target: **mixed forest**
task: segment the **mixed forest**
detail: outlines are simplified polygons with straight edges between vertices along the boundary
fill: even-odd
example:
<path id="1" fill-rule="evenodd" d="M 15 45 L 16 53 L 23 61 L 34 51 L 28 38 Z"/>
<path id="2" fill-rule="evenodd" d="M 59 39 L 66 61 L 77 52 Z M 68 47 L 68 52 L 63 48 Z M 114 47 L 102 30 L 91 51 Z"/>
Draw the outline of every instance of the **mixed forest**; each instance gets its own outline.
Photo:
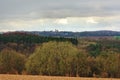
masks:
<path id="1" fill-rule="evenodd" d="M 66 76 L 85 77 L 106 77 L 111 78 L 109 77 L 116 78 L 120 78 L 120 41 L 119 37 L 114 36 L 112 37 L 85 37 L 75 38 L 55 37 L 46 37 L 29 33 L 21 32 L 9 32 L 11 33 L 6 33 L 0 34 L 0 74 L 24 74 L 39 75 L 58 76 Z"/>

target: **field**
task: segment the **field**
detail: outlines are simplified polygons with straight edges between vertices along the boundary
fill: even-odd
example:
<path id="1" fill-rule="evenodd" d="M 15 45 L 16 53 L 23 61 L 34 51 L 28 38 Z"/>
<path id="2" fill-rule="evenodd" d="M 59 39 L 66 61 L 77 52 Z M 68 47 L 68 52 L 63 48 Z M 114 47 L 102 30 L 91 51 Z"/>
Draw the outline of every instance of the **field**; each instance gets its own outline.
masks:
<path id="1" fill-rule="evenodd" d="M 120 79 L 108 78 L 88 78 L 74 77 L 58 77 L 52 76 L 54 77 L 48 76 L 39 76 L 25 75 L 10 75 L 6 74 L 6 75 L 1 74 L 0 76 L 0 80 L 120 80 Z"/>

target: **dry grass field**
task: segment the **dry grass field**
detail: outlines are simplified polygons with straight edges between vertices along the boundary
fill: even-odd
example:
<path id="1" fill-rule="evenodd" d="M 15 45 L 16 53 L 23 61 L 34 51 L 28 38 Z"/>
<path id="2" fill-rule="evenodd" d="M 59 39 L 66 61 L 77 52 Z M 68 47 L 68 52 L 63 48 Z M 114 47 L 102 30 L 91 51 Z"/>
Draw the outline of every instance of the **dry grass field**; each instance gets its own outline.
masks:
<path id="1" fill-rule="evenodd" d="M 0 76 L 0 80 L 120 80 L 120 79 L 108 78 L 88 78 L 74 77 L 56 77 L 52 76 L 54 77 L 46 76 L 39 76 L 25 75 L 8 75 L 4 74 L 6 75 L 1 74 Z"/>

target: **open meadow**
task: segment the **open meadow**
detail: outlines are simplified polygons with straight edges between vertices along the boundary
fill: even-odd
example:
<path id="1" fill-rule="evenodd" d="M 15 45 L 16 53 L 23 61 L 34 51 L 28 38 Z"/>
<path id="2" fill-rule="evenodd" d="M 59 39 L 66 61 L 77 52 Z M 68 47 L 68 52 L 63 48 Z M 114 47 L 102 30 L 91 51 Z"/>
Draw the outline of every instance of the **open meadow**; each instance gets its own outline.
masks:
<path id="1" fill-rule="evenodd" d="M 2 74 L 0 76 L 0 80 L 120 80 L 120 79 L 110 78 L 88 78 L 74 77 L 58 77 L 52 76 L 54 77 L 48 76 L 39 76 L 25 75 L 12 75 L 4 74 L 6 75 Z"/>

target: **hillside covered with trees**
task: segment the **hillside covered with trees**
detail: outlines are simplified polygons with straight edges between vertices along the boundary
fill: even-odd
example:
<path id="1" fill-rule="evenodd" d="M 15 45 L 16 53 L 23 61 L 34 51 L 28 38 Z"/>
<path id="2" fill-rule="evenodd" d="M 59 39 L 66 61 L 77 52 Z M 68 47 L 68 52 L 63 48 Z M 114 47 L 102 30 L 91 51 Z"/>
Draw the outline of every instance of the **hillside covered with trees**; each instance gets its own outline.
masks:
<path id="1" fill-rule="evenodd" d="M 23 33 L 13 32 L 15 33 L 8 33 L 0 34 L 0 73 L 3 74 L 25 74 L 40 75 L 59 76 L 71 76 L 90 77 L 109 77 L 120 78 L 120 63 L 119 65 L 120 59 L 120 40 L 115 38 L 95 38 L 97 37 L 92 38 L 88 37 L 84 38 L 77 38 L 79 39 L 71 38 L 51 37 L 45 37 L 33 34 Z"/>
<path id="2" fill-rule="evenodd" d="M 90 37 L 95 36 L 95 37 L 99 36 L 97 37 L 110 36 L 120 36 L 120 32 L 118 31 L 112 31 L 106 30 L 103 30 L 99 31 L 91 31 L 77 32 L 73 32 L 67 31 L 69 32 L 65 31 L 34 31 L 29 33 L 37 34 L 42 36 L 55 37 L 72 37 L 74 38 L 79 37 L 77 38 L 84 37 Z"/>
<path id="3" fill-rule="evenodd" d="M 54 41 L 61 42 L 66 41 L 70 42 L 75 45 L 79 44 L 78 43 L 77 39 L 73 38 L 56 37 L 48 37 L 40 36 L 35 34 L 24 32 L 9 32 L 1 34 L 0 35 L 0 51 L 4 49 L 5 48 L 11 48 L 18 52 L 25 53 L 23 54 L 29 55 L 31 52 L 32 54 L 35 49 L 35 47 L 45 42 Z"/>

